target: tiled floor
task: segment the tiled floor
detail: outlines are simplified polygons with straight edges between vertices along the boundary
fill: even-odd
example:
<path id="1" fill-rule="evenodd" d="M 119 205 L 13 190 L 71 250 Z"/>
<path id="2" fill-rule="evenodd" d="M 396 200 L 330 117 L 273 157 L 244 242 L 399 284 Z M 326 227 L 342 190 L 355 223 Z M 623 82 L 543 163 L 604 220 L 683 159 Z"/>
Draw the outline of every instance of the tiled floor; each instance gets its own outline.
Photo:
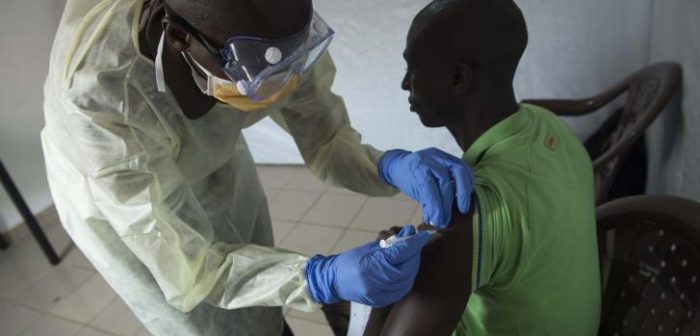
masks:
<path id="1" fill-rule="evenodd" d="M 50 266 L 34 241 L 25 230 L 15 231 L 11 248 L 0 252 L 0 335 L 15 335 L 144 336 L 149 334 L 121 300 L 94 269 L 80 251 L 75 248 L 59 224 L 54 209 L 50 209 L 37 216 L 50 240 L 60 254 L 65 256 L 57 267 Z M 306 168 L 299 166 L 261 166 L 257 169 L 269 200 L 276 243 L 279 247 L 311 255 L 335 253 L 357 246 L 375 238 L 378 231 L 388 227 L 420 222 L 421 212 L 416 203 L 401 195 L 390 198 L 371 198 L 343 189 L 328 186 L 311 175 Z M 296 335 L 332 335 L 321 312 L 310 314 L 286 310 L 286 318 Z"/>

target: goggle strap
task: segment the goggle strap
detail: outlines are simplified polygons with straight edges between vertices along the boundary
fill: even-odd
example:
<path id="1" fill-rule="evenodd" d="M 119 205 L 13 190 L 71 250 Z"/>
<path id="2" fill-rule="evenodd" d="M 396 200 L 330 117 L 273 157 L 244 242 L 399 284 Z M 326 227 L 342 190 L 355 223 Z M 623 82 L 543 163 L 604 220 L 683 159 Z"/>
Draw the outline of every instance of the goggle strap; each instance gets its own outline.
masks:
<path id="1" fill-rule="evenodd" d="M 155 61 L 156 83 L 158 92 L 162 93 L 166 93 L 166 86 L 164 76 L 163 62 L 162 57 L 163 59 L 163 53 L 165 36 L 165 32 L 163 32 L 160 39 L 158 47 Z"/>

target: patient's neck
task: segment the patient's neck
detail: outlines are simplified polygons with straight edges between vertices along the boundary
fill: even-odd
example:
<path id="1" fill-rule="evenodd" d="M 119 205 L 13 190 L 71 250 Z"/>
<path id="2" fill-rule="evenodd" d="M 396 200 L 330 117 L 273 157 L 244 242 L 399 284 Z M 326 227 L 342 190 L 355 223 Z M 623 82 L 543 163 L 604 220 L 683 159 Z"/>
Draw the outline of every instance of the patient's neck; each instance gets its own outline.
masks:
<path id="1" fill-rule="evenodd" d="M 504 119 L 517 112 L 519 105 L 515 98 L 512 87 L 502 90 L 493 90 L 484 94 L 475 94 L 473 99 L 467 102 L 463 111 L 464 116 L 463 121 L 459 124 L 448 126 L 449 130 L 464 152 L 483 134 L 489 129 Z"/>

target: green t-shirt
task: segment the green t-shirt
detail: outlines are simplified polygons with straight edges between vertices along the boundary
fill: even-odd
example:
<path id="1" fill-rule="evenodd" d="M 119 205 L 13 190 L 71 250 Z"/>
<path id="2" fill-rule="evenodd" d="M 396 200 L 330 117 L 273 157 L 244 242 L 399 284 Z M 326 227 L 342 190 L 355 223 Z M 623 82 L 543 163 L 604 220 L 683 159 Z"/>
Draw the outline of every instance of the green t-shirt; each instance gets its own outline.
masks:
<path id="1" fill-rule="evenodd" d="M 600 305 L 600 284 L 595 219 L 594 190 L 591 160 L 580 142 L 566 125 L 550 112 L 537 106 L 522 104 L 517 112 L 488 130 L 463 155 L 473 169 L 478 210 L 474 218 L 474 260 L 472 272 L 472 295 L 455 332 L 456 335 L 596 335 L 598 326 Z"/>

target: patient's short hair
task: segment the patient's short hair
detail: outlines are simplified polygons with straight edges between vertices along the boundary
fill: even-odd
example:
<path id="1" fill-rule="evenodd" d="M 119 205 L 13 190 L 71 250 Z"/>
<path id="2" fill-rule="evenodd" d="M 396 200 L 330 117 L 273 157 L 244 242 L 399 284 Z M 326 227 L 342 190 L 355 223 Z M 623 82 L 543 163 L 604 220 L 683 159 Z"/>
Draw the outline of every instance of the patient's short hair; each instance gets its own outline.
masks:
<path id="1" fill-rule="evenodd" d="M 419 13 L 414 20 L 409 36 L 417 34 L 423 31 L 430 31 L 430 34 L 447 34 L 446 38 L 441 40 L 446 42 L 442 50 L 457 59 L 465 61 L 478 70 L 488 71 L 490 76 L 497 76 L 504 80 L 511 82 L 520 59 L 527 45 L 528 37 L 526 24 L 522 13 L 518 6 L 511 0 L 434 0 Z"/>

